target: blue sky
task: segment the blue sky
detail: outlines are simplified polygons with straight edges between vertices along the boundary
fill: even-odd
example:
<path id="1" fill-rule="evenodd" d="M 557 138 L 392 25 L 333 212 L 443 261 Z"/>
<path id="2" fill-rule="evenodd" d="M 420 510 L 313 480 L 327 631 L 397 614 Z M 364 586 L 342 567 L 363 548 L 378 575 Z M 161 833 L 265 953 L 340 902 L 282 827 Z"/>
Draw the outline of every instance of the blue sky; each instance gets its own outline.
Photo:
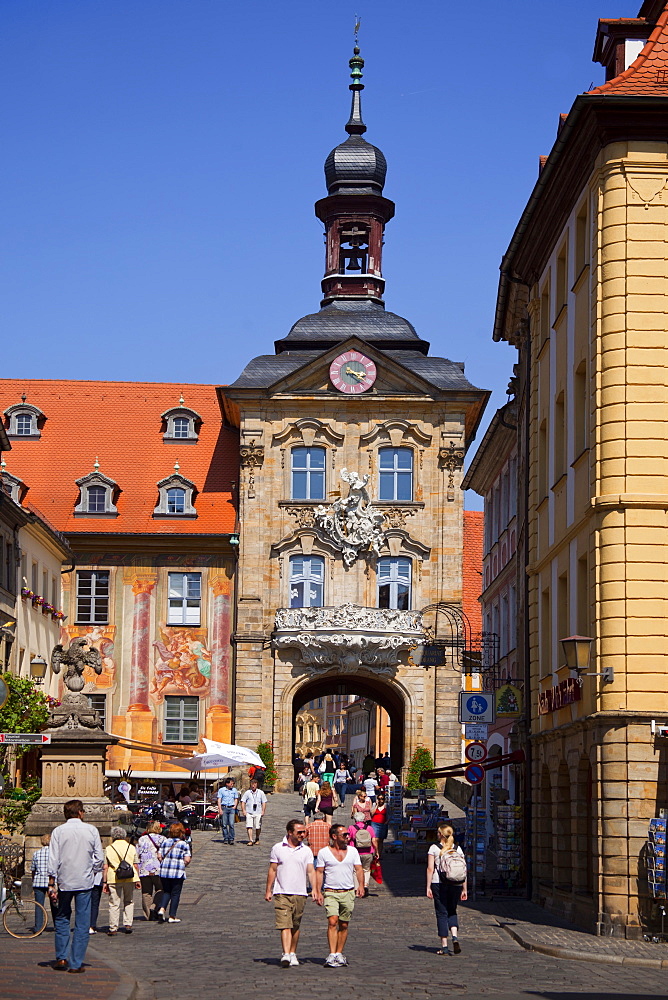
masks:
<path id="1" fill-rule="evenodd" d="M 386 306 L 411 320 L 436 353 L 465 363 L 470 381 L 495 391 L 484 424 L 504 399 L 515 352 L 490 340 L 499 262 L 537 176 L 538 157 L 551 149 L 560 112 L 568 111 L 576 94 L 603 80 L 603 68 L 590 62 L 598 17 L 636 16 L 640 0 L 484 0 L 469 4 L 435 0 L 355 0 L 351 3 L 191 0 L 3 0 L 0 63 L 3 151 L 0 161 L 2 376 L 14 377 L 202 382 L 231 382 L 252 355 L 270 351 L 298 317 L 318 308 L 323 262 L 322 228 L 313 215 L 313 202 L 325 194 L 322 165 L 329 150 L 343 139 L 349 107 L 348 68 L 355 12 L 362 15 L 361 43 L 365 64 L 363 107 L 368 139 L 382 148 L 389 162 L 385 194 L 396 202 L 398 212 L 385 233 Z"/>

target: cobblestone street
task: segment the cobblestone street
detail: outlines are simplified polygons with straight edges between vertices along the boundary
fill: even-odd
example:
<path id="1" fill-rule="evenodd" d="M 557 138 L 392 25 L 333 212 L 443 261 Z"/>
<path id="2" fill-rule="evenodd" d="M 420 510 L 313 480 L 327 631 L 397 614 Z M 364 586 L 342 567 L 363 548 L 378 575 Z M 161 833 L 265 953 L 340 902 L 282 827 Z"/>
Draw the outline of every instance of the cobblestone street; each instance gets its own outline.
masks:
<path id="1" fill-rule="evenodd" d="M 196 833 L 194 857 L 180 907 L 181 925 L 162 925 L 136 920 L 133 936 L 95 937 L 90 958 L 110 959 L 138 980 L 137 1000 L 161 1000 L 169 996 L 212 997 L 255 994 L 278 1000 L 302 993 L 315 1000 L 331 996 L 352 987 L 367 1000 L 397 1000 L 408 997 L 441 998 L 445 995 L 508 998 L 522 996 L 557 998 L 579 996 L 591 998 L 668 996 L 667 970 L 601 963 L 596 950 L 597 938 L 579 935 L 598 962 L 560 960 L 523 949 L 496 921 L 509 922 L 507 913 L 495 918 L 493 904 L 466 904 L 461 906 L 461 956 L 436 956 L 437 941 L 432 905 L 424 895 L 424 871 L 420 865 L 403 864 L 398 855 L 384 857 L 385 885 L 372 887 L 370 898 L 357 902 L 348 944 L 349 969 L 324 969 L 326 946 L 324 913 L 309 900 L 303 921 L 299 969 L 282 969 L 279 964 L 279 940 L 273 924 L 273 907 L 263 900 L 269 848 L 282 834 L 286 820 L 298 814 L 299 800 L 296 795 L 277 795 L 270 797 L 261 847 L 250 848 L 239 842 L 233 847 L 223 846 L 217 832 Z M 655 959 L 668 957 L 662 946 L 637 946 Z M 548 941 L 569 940 L 555 928 L 545 932 Z M 527 921 L 535 920 L 537 909 L 527 904 Z M 105 927 L 106 912 L 103 908 L 100 924 Z"/>

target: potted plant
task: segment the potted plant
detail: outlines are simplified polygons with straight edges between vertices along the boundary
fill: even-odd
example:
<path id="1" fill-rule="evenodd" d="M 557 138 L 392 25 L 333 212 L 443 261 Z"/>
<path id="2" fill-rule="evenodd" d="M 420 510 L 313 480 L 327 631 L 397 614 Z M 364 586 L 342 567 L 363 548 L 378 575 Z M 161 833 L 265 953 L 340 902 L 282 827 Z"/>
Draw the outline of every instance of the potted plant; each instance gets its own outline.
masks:
<path id="1" fill-rule="evenodd" d="M 420 780 L 420 774 L 424 771 L 434 768 L 434 764 L 432 756 L 429 750 L 423 746 L 417 746 L 414 752 L 409 765 L 406 783 L 406 789 L 410 792 L 416 793 L 418 789 L 425 788 L 435 789 L 436 784 L 434 779 Z"/>

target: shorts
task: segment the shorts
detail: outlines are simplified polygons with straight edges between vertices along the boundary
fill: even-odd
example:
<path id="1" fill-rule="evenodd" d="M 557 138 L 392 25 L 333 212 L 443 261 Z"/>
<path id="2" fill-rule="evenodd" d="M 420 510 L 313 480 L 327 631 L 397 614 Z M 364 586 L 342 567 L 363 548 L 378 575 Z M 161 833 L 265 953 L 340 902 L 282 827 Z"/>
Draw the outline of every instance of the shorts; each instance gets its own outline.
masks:
<path id="1" fill-rule="evenodd" d="M 320 811 L 321 813 L 322 811 L 323 815 L 333 816 L 334 811 L 333 807 L 324 807 L 320 806 Z"/>
<path id="2" fill-rule="evenodd" d="M 273 899 L 275 911 L 275 925 L 277 930 L 289 930 L 296 931 L 299 929 L 307 897 L 300 895 L 274 894 Z"/>
<path id="3" fill-rule="evenodd" d="M 313 815 L 315 811 L 316 799 L 312 798 L 304 801 L 304 814 L 306 818 Z"/>
<path id="4" fill-rule="evenodd" d="M 262 815 L 259 811 L 258 813 L 248 813 L 245 818 L 245 821 L 247 829 L 251 829 L 260 830 L 261 828 Z"/>
<path id="5" fill-rule="evenodd" d="M 328 917 L 335 916 L 341 921 L 346 922 L 350 921 L 354 909 L 355 899 L 355 889 L 341 891 L 324 891 L 324 908 Z"/>

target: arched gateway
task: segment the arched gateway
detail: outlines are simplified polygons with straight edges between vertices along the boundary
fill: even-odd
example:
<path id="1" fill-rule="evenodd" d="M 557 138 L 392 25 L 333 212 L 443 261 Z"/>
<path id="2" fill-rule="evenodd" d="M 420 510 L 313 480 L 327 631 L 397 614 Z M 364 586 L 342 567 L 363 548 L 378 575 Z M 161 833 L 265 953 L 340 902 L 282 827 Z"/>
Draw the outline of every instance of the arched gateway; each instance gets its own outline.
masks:
<path id="1" fill-rule="evenodd" d="M 240 431 L 239 530 L 235 644 L 234 739 L 251 746 L 261 739 L 273 741 L 281 788 L 291 788 L 294 713 L 296 704 L 346 685 L 351 693 L 363 693 L 387 708 L 393 721 L 393 758 L 406 764 L 416 745 L 427 745 L 439 766 L 460 760 L 461 732 L 457 722 L 457 696 L 462 678 L 451 666 L 424 669 L 409 662 L 409 650 L 424 633 L 420 609 L 438 602 L 462 606 L 463 495 L 460 489 L 462 459 L 479 423 L 488 395 L 468 383 L 461 363 L 428 355 L 429 347 L 408 321 L 384 309 L 381 261 L 385 225 L 394 215 L 394 204 L 382 195 L 386 168 L 383 152 L 363 140 L 361 60 L 357 49 L 352 60 L 352 107 L 345 141 L 329 154 L 325 166 L 328 195 L 315 205 L 326 232 L 326 266 L 320 311 L 297 320 L 288 335 L 275 343 L 275 354 L 253 359 L 233 385 L 219 390 L 227 419 Z"/>

